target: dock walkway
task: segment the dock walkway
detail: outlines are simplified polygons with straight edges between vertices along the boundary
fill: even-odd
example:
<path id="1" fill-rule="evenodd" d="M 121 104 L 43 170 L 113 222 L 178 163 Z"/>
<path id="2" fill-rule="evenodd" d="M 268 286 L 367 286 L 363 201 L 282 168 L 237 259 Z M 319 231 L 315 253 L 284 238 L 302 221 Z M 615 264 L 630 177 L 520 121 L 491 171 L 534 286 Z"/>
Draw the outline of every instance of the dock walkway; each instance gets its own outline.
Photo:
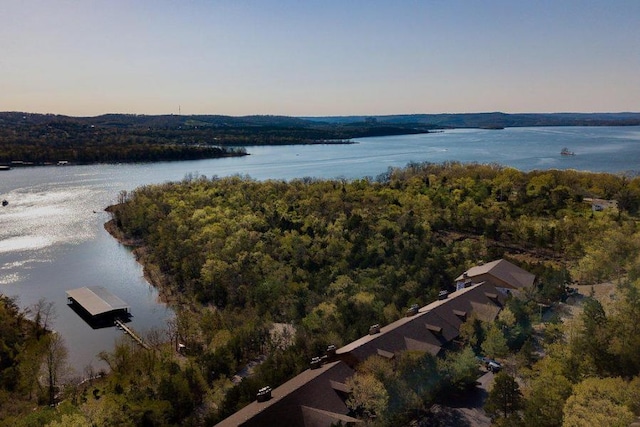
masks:
<path id="1" fill-rule="evenodd" d="M 119 319 L 115 319 L 114 324 L 119 327 L 133 339 L 144 348 L 148 350 L 152 349 L 151 348 L 148 344 L 146 344 L 138 334 L 131 328 L 130 328 L 123 322 Z"/>

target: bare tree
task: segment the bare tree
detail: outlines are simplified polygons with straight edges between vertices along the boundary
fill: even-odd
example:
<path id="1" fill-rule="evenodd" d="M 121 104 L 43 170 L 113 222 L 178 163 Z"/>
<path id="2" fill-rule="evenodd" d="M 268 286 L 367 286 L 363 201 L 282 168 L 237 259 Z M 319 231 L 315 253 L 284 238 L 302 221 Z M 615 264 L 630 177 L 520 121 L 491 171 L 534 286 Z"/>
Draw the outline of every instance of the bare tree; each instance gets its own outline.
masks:
<path id="1" fill-rule="evenodd" d="M 41 337 L 43 333 L 50 329 L 51 323 L 56 317 L 56 313 L 54 303 L 46 300 L 45 298 L 41 298 L 38 302 L 34 304 L 27 309 L 27 313 L 32 316 L 35 328 L 37 338 Z"/>
<path id="2" fill-rule="evenodd" d="M 119 194 L 118 195 L 117 203 L 119 204 L 123 204 L 127 202 L 130 198 L 130 197 L 129 193 L 125 190 L 121 190 Z"/>
<path id="3" fill-rule="evenodd" d="M 43 364 L 43 370 L 46 377 L 50 405 L 55 404 L 56 389 L 69 369 L 67 363 L 68 351 L 65 345 L 64 340 L 59 334 L 55 332 L 47 335 L 45 352 Z"/>
<path id="4" fill-rule="evenodd" d="M 153 328 L 149 330 L 144 334 L 145 336 L 144 341 L 152 348 L 159 348 L 165 341 L 165 337 L 164 339 L 165 333 L 161 329 Z"/>
<path id="5" fill-rule="evenodd" d="M 166 331 L 169 341 L 174 347 L 175 351 L 178 351 L 179 343 L 178 328 L 178 324 L 177 319 L 178 318 L 174 317 L 167 320 L 167 326 Z"/>

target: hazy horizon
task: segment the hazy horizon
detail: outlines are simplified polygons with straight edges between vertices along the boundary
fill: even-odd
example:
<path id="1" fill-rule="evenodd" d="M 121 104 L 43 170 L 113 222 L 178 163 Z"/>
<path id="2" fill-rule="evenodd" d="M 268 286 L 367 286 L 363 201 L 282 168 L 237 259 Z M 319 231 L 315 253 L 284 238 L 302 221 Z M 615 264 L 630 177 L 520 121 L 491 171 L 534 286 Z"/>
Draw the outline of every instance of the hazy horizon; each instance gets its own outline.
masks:
<path id="1" fill-rule="evenodd" d="M 496 114 L 505 114 L 509 115 L 530 114 L 539 114 L 543 115 L 548 114 L 640 114 L 640 111 L 607 111 L 589 112 L 567 111 L 545 112 L 535 112 L 531 111 L 521 112 L 487 111 L 461 112 L 412 113 L 367 114 L 351 114 L 337 115 L 333 114 L 321 115 L 291 115 L 271 114 L 267 113 L 261 114 L 240 114 L 236 115 L 221 113 L 212 113 L 182 114 L 173 112 L 152 114 L 148 113 L 116 112 L 108 112 L 90 115 L 84 115 L 64 114 L 52 112 L 8 111 L 0 111 L 0 114 L 7 113 L 34 114 L 62 116 L 80 118 L 85 118 L 98 117 L 104 115 L 154 116 L 216 116 L 239 117 L 262 116 L 303 118 L 356 117 L 373 117 L 427 115 L 453 115 Z"/>
<path id="2" fill-rule="evenodd" d="M 325 2 L 198 0 L 188 2 L 105 0 L 82 2 L 70 0 L 29 0 L 22 2 L 4 2 L 0 22 L 0 110 L 88 117 L 105 114 L 274 115 L 301 117 L 480 113 L 484 112 L 527 113 L 591 113 L 640 111 L 640 2 L 633 0 L 578 0 L 526 2 L 495 0 L 477 2 L 429 0 Z"/>

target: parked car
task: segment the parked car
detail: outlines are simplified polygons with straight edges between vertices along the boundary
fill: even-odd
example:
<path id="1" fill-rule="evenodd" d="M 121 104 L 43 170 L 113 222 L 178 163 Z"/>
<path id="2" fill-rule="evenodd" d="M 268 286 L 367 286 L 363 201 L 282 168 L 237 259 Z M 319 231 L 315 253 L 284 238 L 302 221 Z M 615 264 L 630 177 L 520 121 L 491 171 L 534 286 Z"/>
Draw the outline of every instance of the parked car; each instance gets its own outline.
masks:
<path id="1" fill-rule="evenodd" d="M 488 370 L 494 372 L 498 372 L 502 369 L 502 365 L 498 362 L 492 359 L 487 362 L 486 366 Z"/>
<path id="2" fill-rule="evenodd" d="M 487 357 L 481 356 L 477 357 L 481 364 L 483 364 L 485 368 L 489 371 L 495 372 L 499 372 L 502 368 L 501 364 L 495 360 Z"/>

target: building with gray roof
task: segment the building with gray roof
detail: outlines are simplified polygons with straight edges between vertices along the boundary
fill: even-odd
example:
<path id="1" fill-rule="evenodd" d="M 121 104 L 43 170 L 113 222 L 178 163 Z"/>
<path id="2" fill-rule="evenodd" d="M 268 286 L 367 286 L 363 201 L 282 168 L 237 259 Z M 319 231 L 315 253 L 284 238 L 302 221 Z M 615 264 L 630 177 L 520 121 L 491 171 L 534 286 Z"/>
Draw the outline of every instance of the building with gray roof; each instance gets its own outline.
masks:
<path id="1" fill-rule="evenodd" d="M 80 306 L 90 317 L 95 317 L 112 314 L 128 314 L 130 309 L 129 305 L 121 299 L 110 292 L 102 286 L 89 286 L 66 291 L 67 298 L 71 303 Z"/>

